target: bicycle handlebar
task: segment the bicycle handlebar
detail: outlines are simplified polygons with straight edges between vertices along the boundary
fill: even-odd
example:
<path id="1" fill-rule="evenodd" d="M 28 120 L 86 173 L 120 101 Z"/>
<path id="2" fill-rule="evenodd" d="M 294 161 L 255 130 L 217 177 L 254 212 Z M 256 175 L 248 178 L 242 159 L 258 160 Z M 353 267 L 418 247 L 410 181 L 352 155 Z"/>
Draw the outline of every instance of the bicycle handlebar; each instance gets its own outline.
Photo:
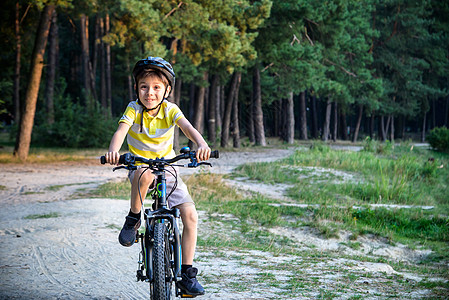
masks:
<path id="1" fill-rule="evenodd" d="M 181 154 L 173 158 L 169 159 L 160 158 L 152 159 L 148 159 L 141 157 L 135 156 L 131 153 L 127 153 L 120 156 L 119 160 L 119 164 L 126 165 L 134 165 L 135 162 L 141 162 L 147 164 L 151 166 L 159 164 L 172 164 L 182 159 L 190 159 L 192 163 L 187 166 L 190 167 L 197 167 L 202 163 L 198 163 L 196 159 L 196 151 L 190 151 L 189 147 L 185 147 L 181 149 Z M 219 158 L 219 150 L 211 151 L 210 158 Z M 101 156 L 100 159 L 101 164 L 106 164 L 106 160 L 105 156 Z"/>

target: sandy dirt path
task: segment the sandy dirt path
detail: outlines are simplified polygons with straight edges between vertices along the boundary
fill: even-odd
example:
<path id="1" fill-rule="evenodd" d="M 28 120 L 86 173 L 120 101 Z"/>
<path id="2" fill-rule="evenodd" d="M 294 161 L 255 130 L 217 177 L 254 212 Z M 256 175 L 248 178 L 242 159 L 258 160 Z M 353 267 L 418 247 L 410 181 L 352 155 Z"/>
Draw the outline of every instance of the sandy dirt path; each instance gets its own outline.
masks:
<path id="1" fill-rule="evenodd" d="M 126 172 L 112 172 L 110 166 L 97 165 L 95 160 L 87 164 L 61 163 L 50 165 L 20 165 L 4 164 L 0 165 L 0 259 L 0 299 L 49 299 L 53 298 L 72 299 L 147 299 L 149 294 L 148 285 L 144 283 L 135 283 L 135 276 L 139 247 L 122 248 L 117 241 L 117 236 L 129 207 L 128 201 L 111 199 L 70 199 L 71 195 L 80 189 L 89 189 L 111 180 L 126 178 Z M 272 160 L 281 158 L 289 154 L 292 150 L 281 150 L 274 153 L 223 153 L 220 160 L 214 161 L 214 166 L 211 170 L 221 173 L 228 173 L 241 162 Z M 53 214 L 51 218 L 32 218 L 45 214 Z M 213 297 L 209 295 L 202 299 Z"/>
<path id="2" fill-rule="evenodd" d="M 117 241 L 117 236 L 129 207 L 128 201 L 112 199 L 70 199 L 77 190 L 92 188 L 110 180 L 125 178 L 127 172 L 113 173 L 110 166 L 97 165 L 95 160 L 85 164 L 63 163 L 45 166 L 39 165 L 0 165 L 0 273 L 0 299 L 149 299 L 148 283 L 136 282 L 135 277 L 139 247 L 135 246 L 129 248 L 121 247 Z M 217 255 L 220 249 L 198 249 L 196 263 L 204 279 L 216 276 L 221 280 L 204 280 L 207 294 L 199 299 L 293 299 L 289 297 L 282 297 L 282 288 L 257 284 L 262 269 L 272 267 L 276 281 L 287 282 L 296 276 L 290 271 L 277 269 L 276 265 L 301 263 L 295 256 L 275 257 L 269 253 L 254 251 L 230 251 Z M 337 268 L 359 270 L 371 270 L 373 276 L 361 284 L 363 290 L 370 283 L 386 274 L 417 281 L 422 279 L 412 274 L 399 274 L 390 266 L 384 263 L 363 265 L 346 259 L 330 256 L 328 261 L 320 261 L 308 271 L 323 281 L 323 287 L 334 284 L 335 277 L 328 277 L 324 271 L 331 264 Z M 270 161 L 287 157 L 294 149 L 236 153 L 222 153 L 219 160 L 214 161 L 213 172 L 227 173 L 241 163 L 252 161 Z M 341 242 L 348 239 L 344 235 L 341 240 L 323 240 L 305 228 L 291 232 L 281 228 L 275 233 L 297 238 L 299 247 L 305 247 L 313 243 L 318 251 L 342 252 Z M 375 255 L 418 256 L 427 254 L 406 249 L 387 247 L 383 241 L 368 240 L 362 246 Z M 404 298 L 420 297 L 427 294 L 426 290 L 404 292 Z M 318 289 L 294 299 L 305 299 L 316 298 L 321 293 Z M 379 287 L 370 287 L 366 299 L 382 299 L 375 296 Z M 236 281 L 247 281 L 243 288 L 235 288 Z M 200 234 L 207 234 L 211 229 L 200 226 Z M 45 214 L 50 214 L 51 218 L 32 218 Z M 240 187 L 245 187 L 242 180 Z M 238 188 L 240 183 L 234 183 Z"/>

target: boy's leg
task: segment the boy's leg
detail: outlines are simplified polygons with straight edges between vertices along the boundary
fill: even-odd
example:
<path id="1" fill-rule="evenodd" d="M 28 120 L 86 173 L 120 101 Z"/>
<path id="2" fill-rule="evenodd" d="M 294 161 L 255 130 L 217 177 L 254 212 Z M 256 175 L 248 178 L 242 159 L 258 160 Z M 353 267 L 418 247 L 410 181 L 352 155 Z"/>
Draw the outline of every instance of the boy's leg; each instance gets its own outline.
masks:
<path id="1" fill-rule="evenodd" d="M 182 264 L 187 265 L 192 265 L 194 257 L 196 247 L 197 239 L 197 233 L 198 215 L 195 206 L 193 202 L 189 202 L 176 206 L 180 209 L 181 217 L 183 223 L 182 246 Z"/>
<path id="2" fill-rule="evenodd" d="M 140 227 L 141 223 L 141 212 L 142 204 L 144 200 L 150 185 L 154 181 L 154 176 L 150 171 L 142 172 L 146 169 L 139 169 L 130 174 L 130 179 L 132 184 L 131 191 L 131 206 L 129 214 L 126 218 L 125 223 L 119 235 L 119 242 L 124 246 L 129 246 L 133 245 L 136 239 L 137 232 Z M 139 176 L 143 173 L 142 177 L 140 179 L 140 194 L 142 197 L 142 203 L 139 194 Z"/>
<path id="3" fill-rule="evenodd" d="M 193 202 L 187 202 L 177 206 L 180 210 L 183 225 L 182 244 L 182 267 L 181 271 L 182 275 L 182 280 L 178 282 L 178 286 L 187 293 L 193 295 L 202 295 L 205 293 L 204 289 L 197 280 L 196 277 L 198 270 L 192 267 L 195 251 L 197 239 L 197 233 L 198 215 L 195 206 Z"/>
<path id="4" fill-rule="evenodd" d="M 147 193 L 150 186 L 154 180 L 154 175 L 150 170 L 141 168 L 136 170 L 132 176 L 131 181 L 132 186 L 131 189 L 131 211 L 136 214 L 141 212 L 141 208 L 144 201 Z M 139 195 L 139 178 L 143 172 L 142 178 L 141 176 L 140 181 L 140 194 L 142 198 L 142 203 L 141 201 Z"/>

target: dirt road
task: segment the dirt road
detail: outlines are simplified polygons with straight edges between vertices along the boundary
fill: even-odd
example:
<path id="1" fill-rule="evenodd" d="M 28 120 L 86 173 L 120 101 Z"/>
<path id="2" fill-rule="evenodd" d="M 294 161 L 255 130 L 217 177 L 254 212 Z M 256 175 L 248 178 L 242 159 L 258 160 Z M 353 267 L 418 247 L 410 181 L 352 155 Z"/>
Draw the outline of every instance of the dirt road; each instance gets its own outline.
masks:
<path id="1" fill-rule="evenodd" d="M 147 284 L 135 280 L 139 247 L 135 246 L 129 248 L 121 247 L 117 241 L 117 236 L 129 207 L 128 201 L 112 199 L 70 199 L 77 190 L 95 187 L 107 181 L 127 177 L 125 172 L 113 173 L 110 166 L 100 166 L 93 161 L 85 164 L 63 163 L 48 166 L 36 165 L 0 165 L 0 254 L 0 299 L 149 299 L 149 289 Z M 197 249 L 197 263 L 208 294 L 198 299 L 291 299 L 290 295 L 283 297 L 282 284 L 294 279 L 294 274 L 277 266 L 284 264 L 299 264 L 298 256 L 275 257 L 271 254 L 255 251 L 230 251 L 217 255 L 220 249 Z M 386 263 L 370 263 L 358 264 L 347 258 L 329 257 L 328 261 L 317 261 L 313 267 L 308 265 L 310 276 L 316 276 L 323 286 L 333 285 L 337 279 L 322 271 L 330 266 L 344 270 L 349 268 L 371 272 L 373 281 L 384 276 L 396 276 L 417 282 L 422 279 L 412 274 L 400 274 Z M 242 162 L 275 160 L 289 155 L 293 150 L 266 151 L 237 153 L 223 153 L 220 159 L 214 162 L 213 172 L 226 173 Z M 276 234 L 296 237 L 301 245 L 314 243 L 316 251 L 340 251 L 341 240 L 323 240 L 306 229 L 293 232 L 279 229 Z M 385 242 L 368 240 L 361 247 L 370 247 L 377 255 L 404 256 L 413 254 L 418 256 L 427 254 L 404 248 L 388 246 Z M 258 275 L 270 266 L 278 285 L 258 284 Z M 379 299 L 377 291 L 380 287 L 367 287 L 371 279 L 359 284 L 368 291 L 366 299 Z M 401 287 L 399 293 L 406 298 L 420 297 L 427 294 L 426 290 L 403 291 Z M 306 299 L 319 297 L 321 291 L 316 289 L 294 299 Z M 200 235 L 210 230 L 200 227 Z M 348 293 L 344 299 L 354 294 Z M 244 186 L 244 182 L 235 184 Z"/>
<path id="2" fill-rule="evenodd" d="M 139 250 L 137 246 L 128 248 L 122 247 L 117 243 L 117 236 L 129 207 L 128 201 L 109 199 L 80 199 L 70 200 L 70 196 L 78 190 L 92 188 L 107 181 L 126 177 L 126 172 L 112 172 L 110 166 L 96 165 L 95 161 L 85 164 L 61 163 L 50 165 L 0 165 L 0 263 L 0 299 L 49 299 L 53 298 L 74 299 L 148 299 L 149 292 L 147 284 L 134 282 Z M 240 163 L 251 159 L 255 161 L 278 159 L 292 152 L 288 150 L 279 150 L 276 154 L 244 153 L 223 153 L 220 160 L 214 161 L 213 171 L 227 173 Z M 41 218 L 46 214 L 49 218 Z"/>

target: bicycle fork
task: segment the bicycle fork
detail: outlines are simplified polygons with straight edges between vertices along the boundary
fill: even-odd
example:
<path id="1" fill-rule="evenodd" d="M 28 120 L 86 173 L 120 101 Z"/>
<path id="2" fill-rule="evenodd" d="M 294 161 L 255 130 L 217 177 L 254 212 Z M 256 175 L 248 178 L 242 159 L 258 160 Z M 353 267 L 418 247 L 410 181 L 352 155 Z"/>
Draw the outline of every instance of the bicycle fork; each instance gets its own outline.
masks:
<path id="1" fill-rule="evenodd" d="M 171 228 L 169 238 L 170 247 L 172 247 L 173 255 L 173 261 L 170 261 L 170 267 L 173 271 L 174 279 L 175 282 L 181 279 L 181 237 L 178 225 L 178 221 L 180 216 L 179 209 L 175 208 L 173 209 L 159 209 L 155 211 L 152 211 L 148 209 L 145 210 L 145 233 L 141 233 L 137 235 L 136 242 L 140 239 L 141 247 L 141 251 L 139 255 L 137 275 L 137 281 L 141 281 L 152 282 L 153 278 L 153 266 L 152 262 L 153 258 L 153 253 L 151 244 L 153 241 L 153 237 L 150 230 L 152 229 L 156 220 L 167 221 L 169 222 Z"/>

